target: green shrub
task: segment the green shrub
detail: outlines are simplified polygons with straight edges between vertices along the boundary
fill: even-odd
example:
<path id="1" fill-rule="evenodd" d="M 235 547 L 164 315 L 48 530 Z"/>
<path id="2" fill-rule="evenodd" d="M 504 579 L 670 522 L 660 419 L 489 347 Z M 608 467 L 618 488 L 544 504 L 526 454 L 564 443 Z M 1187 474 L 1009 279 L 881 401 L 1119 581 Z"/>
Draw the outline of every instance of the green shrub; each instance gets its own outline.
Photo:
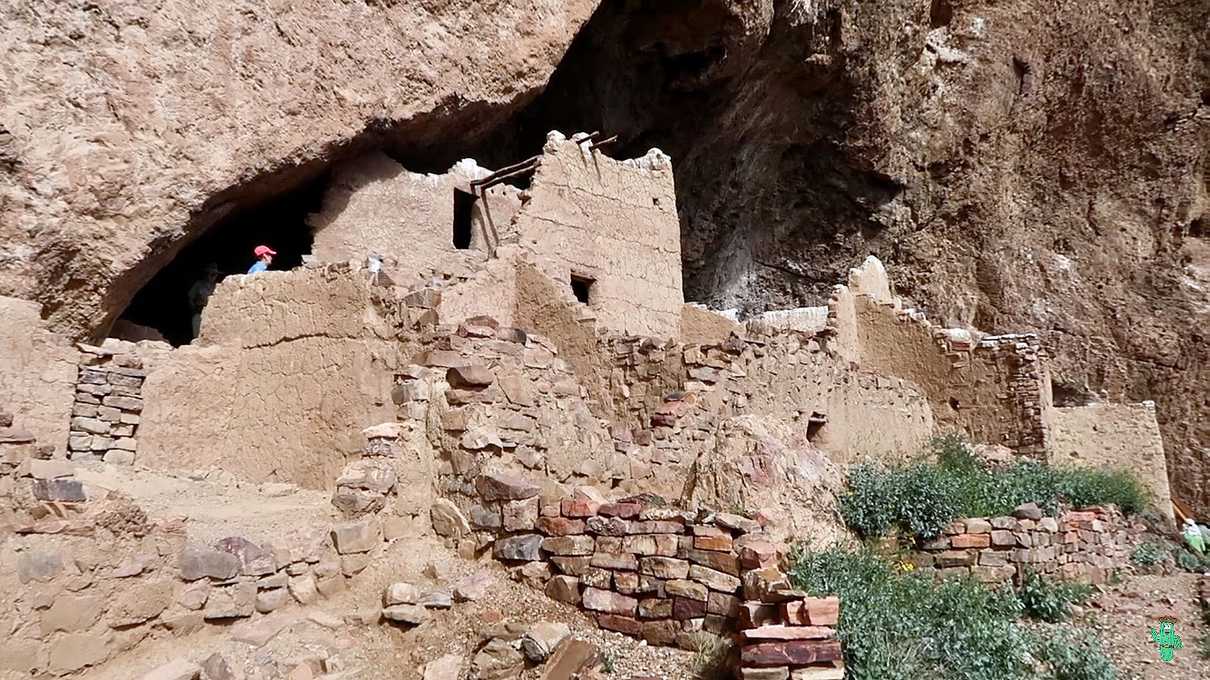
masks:
<path id="1" fill-rule="evenodd" d="M 1016 622 L 1026 607 L 1010 589 L 993 590 L 972 579 L 953 579 L 935 583 L 930 577 L 898 571 L 870 551 L 835 548 L 818 551 L 798 549 L 792 557 L 791 576 L 796 586 L 816 595 L 839 595 L 843 602 L 836 633 L 844 646 L 847 677 L 858 680 L 917 680 L 922 677 L 961 678 L 967 680 L 1023 680 L 1037 677 L 1036 666 L 1041 666 L 1052 680 L 1113 680 L 1115 671 L 1094 640 L 1060 634 L 1038 637 Z M 1065 600 L 1073 602 L 1075 595 L 1068 593 Z"/>
<path id="2" fill-rule="evenodd" d="M 1157 543 L 1148 541 L 1139 544 L 1134 550 L 1131 556 L 1131 561 L 1136 564 L 1143 566 L 1151 566 L 1159 563 L 1164 559 L 1166 552 L 1163 546 Z"/>
<path id="3" fill-rule="evenodd" d="M 1140 482 L 1128 473 L 1104 470 L 1055 468 L 1030 460 L 1020 461 L 1003 470 L 991 470 L 982 465 L 962 440 L 953 435 L 945 435 L 931 440 L 927 452 L 937 463 L 920 462 L 888 468 L 860 465 L 851 470 L 848 490 L 840 499 L 841 514 L 848 526 L 863 537 L 879 536 L 895 529 L 921 538 L 932 538 L 955 518 L 1006 515 L 1023 503 L 1034 502 L 1048 514 L 1056 515 L 1062 502 L 1075 506 L 1116 504 L 1125 512 L 1137 512 L 1145 506 L 1146 495 Z"/>
<path id="4" fill-rule="evenodd" d="M 1075 507 L 1112 504 L 1117 506 L 1125 513 L 1131 514 L 1142 511 L 1147 505 L 1148 495 L 1140 480 L 1126 470 L 1104 470 L 1085 468 L 1059 468 L 1055 472 L 1059 495 L 1071 505 Z"/>
<path id="5" fill-rule="evenodd" d="M 955 579 L 936 584 L 929 577 L 899 573 L 868 550 L 851 551 L 835 548 L 822 551 L 799 551 L 794 558 L 793 577 L 797 585 L 817 595 L 836 594 L 843 599 L 837 637 L 844 643 L 847 668 L 853 678 L 872 680 L 907 679 L 926 677 L 960 677 L 975 680 L 1028 677 L 1028 648 L 1026 636 L 1014 621 L 1022 609 L 1010 591 L 993 591 L 971 579 Z"/>
<path id="6" fill-rule="evenodd" d="M 1054 680 L 1116 680 L 1117 672 L 1111 661 L 1105 655 L 1097 638 L 1089 634 L 1077 634 L 1068 629 L 1059 628 L 1040 632 L 1033 639 L 1033 655 L 1044 666 L 1046 673 L 1042 677 Z"/>
<path id="7" fill-rule="evenodd" d="M 1053 623 L 1064 621 L 1070 617 L 1071 605 L 1084 603 L 1091 595 L 1094 590 L 1088 585 L 1076 582 L 1048 581 L 1039 574 L 1030 571 L 1025 574 L 1021 585 L 1017 591 L 1017 596 L 1021 603 L 1026 614 L 1032 618 Z"/>

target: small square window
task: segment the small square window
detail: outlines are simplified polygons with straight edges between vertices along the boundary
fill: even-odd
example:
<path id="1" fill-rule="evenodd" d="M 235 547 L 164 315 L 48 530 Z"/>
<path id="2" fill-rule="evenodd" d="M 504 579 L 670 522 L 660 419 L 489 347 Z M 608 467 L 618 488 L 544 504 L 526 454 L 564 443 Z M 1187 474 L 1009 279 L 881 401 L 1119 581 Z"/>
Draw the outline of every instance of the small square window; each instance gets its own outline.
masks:
<path id="1" fill-rule="evenodd" d="M 592 289 L 596 282 L 595 279 L 579 275 L 571 274 L 571 286 L 576 299 L 580 302 L 586 304 L 590 304 L 592 297 Z"/>

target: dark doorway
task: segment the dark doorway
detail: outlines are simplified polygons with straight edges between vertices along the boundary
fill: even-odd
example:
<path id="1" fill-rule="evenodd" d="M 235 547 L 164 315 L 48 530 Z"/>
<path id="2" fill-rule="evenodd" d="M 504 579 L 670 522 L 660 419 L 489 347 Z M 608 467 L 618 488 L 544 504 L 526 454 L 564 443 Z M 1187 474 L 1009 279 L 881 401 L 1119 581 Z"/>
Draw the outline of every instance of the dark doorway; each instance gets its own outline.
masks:
<path id="1" fill-rule="evenodd" d="M 217 266 L 219 279 L 232 274 L 244 274 L 256 260 L 252 251 L 262 243 L 277 251 L 269 270 L 288 270 L 301 265 L 303 255 L 310 254 L 313 243 L 312 229 L 304 223 L 306 216 L 320 208 L 327 177 L 323 176 L 297 189 L 233 214 L 207 231 L 184 249 L 139 291 L 119 319 L 156 330 L 176 347 L 194 340 L 193 309 L 190 303 L 190 289 L 205 278 L 208 264 Z"/>
<path id="2" fill-rule="evenodd" d="M 571 274 L 571 285 L 573 293 L 578 301 L 585 304 L 590 304 L 592 297 L 592 289 L 595 283 L 595 279 L 574 274 Z"/>
<path id="3" fill-rule="evenodd" d="M 465 192 L 459 189 L 454 189 L 453 229 L 453 244 L 456 249 L 469 249 L 472 241 L 473 233 L 473 215 L 474 207 L 477 197 L 473 194 Z"/>

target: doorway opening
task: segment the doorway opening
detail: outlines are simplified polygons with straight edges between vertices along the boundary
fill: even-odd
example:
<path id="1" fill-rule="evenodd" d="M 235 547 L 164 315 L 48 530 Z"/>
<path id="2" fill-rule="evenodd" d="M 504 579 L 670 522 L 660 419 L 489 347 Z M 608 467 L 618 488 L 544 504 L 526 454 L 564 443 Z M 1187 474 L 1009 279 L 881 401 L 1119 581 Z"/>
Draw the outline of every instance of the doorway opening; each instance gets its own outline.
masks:
<path id="1" fill-rule="evenodd" d="M 473 238 L 473 220 L 474 208 L 477 197 L 473 194 L 454 188 L 453 230 L 452 237 L 454 248 L 459 249 L 470 249 Z"/>

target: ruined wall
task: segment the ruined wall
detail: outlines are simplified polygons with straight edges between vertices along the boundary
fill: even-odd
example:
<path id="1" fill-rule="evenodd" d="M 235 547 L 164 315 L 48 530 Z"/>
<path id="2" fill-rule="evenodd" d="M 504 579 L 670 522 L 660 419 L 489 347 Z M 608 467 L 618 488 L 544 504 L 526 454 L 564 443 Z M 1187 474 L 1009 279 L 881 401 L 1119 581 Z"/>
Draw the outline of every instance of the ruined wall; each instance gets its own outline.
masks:
<path id="1" fill-rule="evenodd" d="M 468 191 L 470 181 L 487 176 L 491 171 L 479 167 L 471 160 L 460 162 L 443 175 L 412 173 L 383 153 L 373 153 L 342 164 L 334 169 L 320 212 L 309 216 L 308 223 L 315 231 L 313 254 L 323 262 L 363 261 L 369 253 L 383 254 L 400 284 L 426 280 L 436 273 L 464 270 L 477 266 L 503 241 L 513 237 L 510 221 L 521 204 L 517 188 L 499 184 L 475 200 L 471 215 L 471 238 L 468 250 L 454 248 L 455 186 Z"/>
<path id="2" fill-rule="evenodd" d="M 572 274 L 593 279 L 589 304 L 603 326 L 622 333 L 668 338 L 676 337 L 680 330 L 680 311 L 684 301 L 681 288 L 680 238 L 671 165 L 667 157 L 654 150 L 641 159 L 617 161 L 552 132 L 529 190 L 532 198 L 518 214 L 516 224 L 522 243 L 539 257 L 546 272 L 561 285 L 570 285 Z"/>
<path id="3" fill-rule="evenodd" d="M 140 463 L 159 469 L 222 467 L 249 479 L 286 481 L 317 489 L 331 485 L 348 457 L 361 449 L 359 430 L 390 418 L 389 396 L 401 346 L 372 297 L 374 293 L 357 272 L 341 266 L 323 268 L 229 277 L 217 288 L 204 313 L 200 342 L 149 360 L 143 394 L 145 404 L 140 426 Z"/>
<path id="4" fill-rule="evenodd" d="M 69 418 L 72 408 L 76 374 L 77 352 L 66 339 L 48 331 L 40 315 L 40 306 L 33 302 L 0 296 L 0 407 L 16 416 L 22 426 L 45 444 L 53 445 L 62 450 L 67 447 Z"/>
<path id="5" fill-rule="evenodd" d="M 886 376 L 899 376 L 917 385 L 927 396 L 939 428 L 962 432 L 976 443 L 996 443 L 1015 449 L 1019 454 L 1043 458 L 1049 445 L 1048 424 L 1051 406 L 1048 372 L 1043 364 L 1044 354 L 1037 335 L 988 336 L 977 341 L 969 330 L 934 326 L 920 310 L 906 308 L 903 300 L 892 295 L 883 267 L 875 257 L 869 257 L 861 267 L 850 270 L 847 286 L 837 286 L 830 301 L 824 339 L 829 349 L 860 367 Z"/>
<path id="6" fill-rule="evenodd" d="M 1060 407 L 1053 409 L 1051 429 L 1052 445 L 1048 460 L 1052 464 L 1072 465 L 1129 470 L 1141 480 L 1152 495 L 1157 510 L 1169 518 L 1173 517 L 1168 471 L 1153 402 L 1138 404 L 1097 404 L 1080 407 Z M 1174 476 L 1182 476 L 1183 470 L 1173 469 Z"/>
<path id="7" fill-rule="evenodd" d="M 1099 584 L 1106 583 L 1113 571 L 1128 566 L 1131 552 L 1144 530 L 1143 525 L 1130 522 L 1115 509 L 1098 507 L 1066 512 L 1057 518 L 1043 516 L 1036 506 L 1029 510 L 1021 509 L 1012 516 L 958 520 L 945 529 L 943 535 L 920 544 L 912 558 L 914 564 L 944 577 L 971 575 L 984 582 L 994 583 L 1020 579 L 1026 571 Z"/>
<path id="8" fill-rule="evenodd" d="M 681 316 L 681 328 L 678 336 L 681 342 L 688 344 L 718 344 L 723 342 L 734 332 L 742 332 L 743 326 L 718 312 L 691 304 L 686 304 L 682 307 Z"/>
<path id="9" fill-rule="evenodd" d="M 143 359 L 134 352 L 124 352 L 108 348 L 81 345 L 81 358 L 71 417 L 68 456 L 73 460 L 93 460 L 100 458 L 109 463 L 130 464 L 134 462 L 137 451 L 137 441 L 143 407 L 142 388 L 146 375 L 143 369 Z"/>

